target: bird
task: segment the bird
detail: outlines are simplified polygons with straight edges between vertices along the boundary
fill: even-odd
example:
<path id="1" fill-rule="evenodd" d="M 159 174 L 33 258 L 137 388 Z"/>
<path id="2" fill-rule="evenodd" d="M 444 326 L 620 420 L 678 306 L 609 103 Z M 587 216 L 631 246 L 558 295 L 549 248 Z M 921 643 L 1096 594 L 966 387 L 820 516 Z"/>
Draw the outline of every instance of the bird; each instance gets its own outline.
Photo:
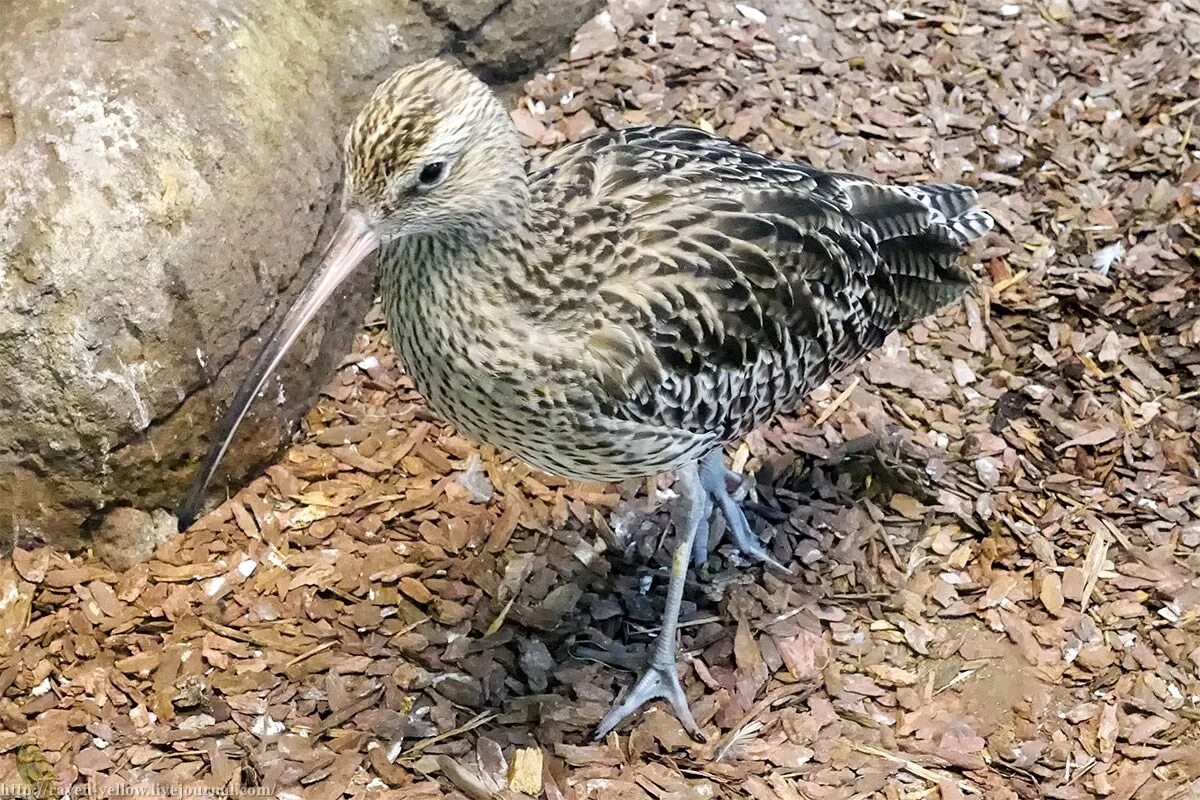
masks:
<path id="1" fill-rule="evenodd" d="M 896 331 L 959 299 L 971 279 L 955 262 L 994 222 L 970 187 L 946 183 L 895 185 L 771 157 L 697 127 L 644 125 L 600 132 L 533 160 L 526 152 L 508 112 L 488 86 L 460 65 L 438 58 L 402 67 L 377 87 L 345 134 L 341 221 L 317 272 L 267 340 L 217 427 L 191 490 L 177 512 L 184 528 L 197 516 L 212 478 L 247 410 L 308 321 L 361 264 L 374 262 L 391 342 L 426 403 L 461 432 L 556 476 L 587 481 L 614 482 L 673 472 L 680 508 L 662 623 L 645 668 L 594 729 L 599 740 L 653 700 L 666 700 L 686 732 L 704 741 L 678 676 L 676 640 L 688 567 L 708 560 L 707 524 L 715 508 L 724 516 L 733 545 L 752 561 L 786 571 L 759 542 L 731 490 L 742 478 L 724 465 L 724 449 L 778 414 L 795 410 L 813 389 L 852 366 Z"/>

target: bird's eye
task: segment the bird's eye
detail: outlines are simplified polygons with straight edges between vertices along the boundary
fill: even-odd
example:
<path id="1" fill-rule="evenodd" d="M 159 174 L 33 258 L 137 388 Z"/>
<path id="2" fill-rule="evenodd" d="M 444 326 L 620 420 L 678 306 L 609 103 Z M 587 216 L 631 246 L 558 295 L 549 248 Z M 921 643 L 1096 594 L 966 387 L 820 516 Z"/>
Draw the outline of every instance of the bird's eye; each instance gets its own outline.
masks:
<path id="1" fill-rule="evenodd" d="M 421 186 L 428 188 L 440 183 L 444 177 L 446 170 L 446 163 L 442 161 L 436 161 L 425 164 L 418 176 L 418 180 Z"/>

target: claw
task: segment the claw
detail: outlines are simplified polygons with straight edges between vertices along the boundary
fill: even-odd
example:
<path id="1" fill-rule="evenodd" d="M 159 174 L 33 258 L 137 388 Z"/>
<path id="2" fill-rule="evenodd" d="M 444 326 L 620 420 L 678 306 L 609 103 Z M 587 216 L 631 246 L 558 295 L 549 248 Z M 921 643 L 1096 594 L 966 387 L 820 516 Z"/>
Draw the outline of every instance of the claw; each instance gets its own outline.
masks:
<path id="1" fill-rule="evenodd" d="M 753 484 L 753 478 L 739 475 L 724 466 L 720 450 L 716 450 L 702 461 L 700 472 L 701 483 L 711 498 L 721 510 L 727 521 L 730 537 L 738 550 L 745 556 L 758 563 L 763 563 L 789 575 L 794 574 L 791 570 L 773 558 L 762 545 L 754 534 L 735 496 L 741 499 Z M 729 481 L 736 481 L 738 486 L 733 495 L 729 491 Z M 697 565 L 705 562 L 696 560 Z"/>
<path id="2" fill-rule="evenodd" d="M 698 742 L 705 742 L 706 738 L 696 722 L 678 676 L 674 655 L 662 663 L 652 662 L 642 674 L 638 681 L 604 717 L 597 727 L 594 738 L 598 742 L 648 702 L 657 699 L 665 699 L 670 703 L 676 716 L 686 731 Z"/>
<path id="3" fill-rule="evenodd" d="M 726 501 L 720 501 L 721 508 L 729 526 L 730 535 L 737 549 L 747 557 L 757 562 L 765 564 L 790 575 L 794 574 L 791 569 L 783 565 L 772 557 L 753 533 L 742 509 L 730 497 Z"/>

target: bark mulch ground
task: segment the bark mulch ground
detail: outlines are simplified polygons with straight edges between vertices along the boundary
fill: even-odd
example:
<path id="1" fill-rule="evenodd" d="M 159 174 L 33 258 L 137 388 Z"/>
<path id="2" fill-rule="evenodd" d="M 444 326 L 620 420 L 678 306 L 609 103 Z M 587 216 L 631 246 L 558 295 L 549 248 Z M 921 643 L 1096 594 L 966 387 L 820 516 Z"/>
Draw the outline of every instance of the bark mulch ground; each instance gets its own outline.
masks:
<path id="1" fill-rule="evenodd" d="M 1084 798 L 1158 800 L 1200 796 L 1200 465 L 1197 461 L 1200 388 L 1200 7 L 1195 0 L 1128 2 L 778 1 L 774 7 L 705 0 L 619 0 L 581 31 L 567 59 L 530 80 L 513 116 L 529 145 L 548 148 L 608 125 L 700 124 L 769 153 L 898 181 L 939 180 L 978 184 L 999 228 L 973 251 L 978 283 L 960 304 L 892 339 L 860 369 L 815 393 L 805 408 L 775 421 L 729 455 L 757 478 L 750 516 L 793 578 L 744 565 L 723 545 L 685 593 L 683 679 L 710 742 L 696 745 L 658 705 L 601 744 L 589 742 L 590 729 L 626 684 L 657 624 L 670 551 L 669 478 L 609 487 L 556 480 L 463 439 L 424 410 L 373 316 L 294 446 L 265 475 L 145 563 L 119 574 L 83 557 L 20 549 L 0 570 L 0 624 L 12 644 L 0 656 L 0 785 L 205 787 L 296 798 L 594 798 L 598 800 Z"/>

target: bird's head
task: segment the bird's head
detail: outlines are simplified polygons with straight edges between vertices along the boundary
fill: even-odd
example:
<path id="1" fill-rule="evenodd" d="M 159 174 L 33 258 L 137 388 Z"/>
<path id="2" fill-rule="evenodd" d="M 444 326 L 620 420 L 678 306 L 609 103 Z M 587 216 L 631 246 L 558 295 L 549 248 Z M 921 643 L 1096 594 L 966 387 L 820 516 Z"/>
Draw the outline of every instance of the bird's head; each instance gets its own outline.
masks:
<path id="1" fill-rule="evenodd" d="M 345 139 L 345 174 L 343 209 L 348 214 L 360 214 L 365 225 L 384 239 L 414 234 L 470 235 L 510 221 L 524 192 L 524 157 L 508 114 L 488 86 L 467 71 L 437 58 L 402 69 L 379 86 L 350 128 Z"/>
<path id="2" fill-rule="evenodd" d="M 345 167 L 342 218 L 316 274 L 263 347 L 219 425 L 191 491 L 177 513 L 185 528 L 200 510 L 210 480 L 253 401 L 304 328 L 341 283 L 384 244 L 404 237 L 436 236 L 450 242 L 463 242 L 504 228 L 519 219 L 527 199 L 524 154 L 508 114 L 487 86 L 467 71 L 440 60 L 430 60 L 401 69 L 379 86 L 352 125 L 345 140 Z"/>

